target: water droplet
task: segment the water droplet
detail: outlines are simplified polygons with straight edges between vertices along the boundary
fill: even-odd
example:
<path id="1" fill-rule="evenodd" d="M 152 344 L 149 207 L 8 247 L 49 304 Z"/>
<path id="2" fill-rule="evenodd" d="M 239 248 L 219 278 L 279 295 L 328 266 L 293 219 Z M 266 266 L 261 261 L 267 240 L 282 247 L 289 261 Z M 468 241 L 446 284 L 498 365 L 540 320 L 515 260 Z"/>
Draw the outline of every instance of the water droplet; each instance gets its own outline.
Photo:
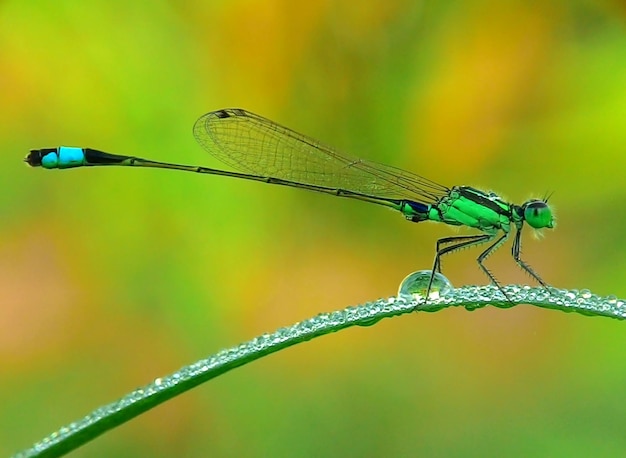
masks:
<path id="1" fill-rule="evenodd" d="M 430 270 L 421 270 L 410 274 L 404 278 L 399 288 L 398 297 L 408 300 L 421 300 L 425 298 L 432 273 Z M 440 273 L 436 272 L 433 279 L 429 294 L 429 298 L 436 299 L 446 295 L 454 288 L 446 277 Z"/>
<path id="2" fill-rule="evenodd" d="M 375 324 L 381 320 L 384 317 L 380 316 L 379 317 L 375 317 L 367 318 L 361 320 L 357 323 L 356 324 L 360 326 L 366 327 L 371 326 Z"/>

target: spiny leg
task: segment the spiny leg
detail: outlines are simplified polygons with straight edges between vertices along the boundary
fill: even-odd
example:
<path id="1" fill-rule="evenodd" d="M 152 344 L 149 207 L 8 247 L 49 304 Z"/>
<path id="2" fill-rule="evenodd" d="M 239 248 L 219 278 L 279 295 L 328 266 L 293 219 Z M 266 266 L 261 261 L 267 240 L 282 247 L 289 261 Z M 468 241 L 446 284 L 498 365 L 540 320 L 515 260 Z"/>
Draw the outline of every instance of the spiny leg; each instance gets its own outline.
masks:
<path id="1" fill-rule="evenodd" d="M 474 234 L 476 235 L 460 236 L 452 236 L 439 239 L 436 244 L 436 253 L 438 254 L 435 258 L 435 264 L 432 270 L 441 273 L 441 260 L 440 258 L 442 254 L 446 254 L 468 246 L 472 246 L 471 242 L 476 242 L 477 244 L 484 243 L 488 241 L 485 237 L 486 234 Z M 444 252 L 441 246 L 451 243 L 457 243 L 457 245 L 447 248 Z M 467 241 L 469 244 L 465 245 Z"/>
<path id="2" fill-rule="evenodd" d="M 516 263 L 527 273 L 532 277 L 545 288 L 549 287 L 534 271 L 528 264 L 521 259 L 521 230 L 517 230 L 512 248 L 512 255 Z"/>
<path id="3" fill-rule="evenodd" d="M 441 272 L 440 265 L 440 257 L 460 249 L 486 243 L 493 239 L 495 235 L 485 234 L 477 234 L 479 235 L 447 237 L 438 240 L 436 246 L 436 254 L 432 271 L 427 290 L 426 291 L 425 301 L 428 299 L 434 278 L 436 272 Z M 452 246 L 444 248 L 440 248 L 440 246 L 445 244 L 459 242 Z"/>
<path id="4" fill-rule="evenodd" d="M 477 259 L 479 266 L 484 273 L 489 277 L 491 281 L 502 293 L 509 302 L 511 302 L 508 296 L 505 292 L 502 287 L 490 271 L 484 266 L 483 261 L 503 244 L 507 240 L 510 235 L 510 232 L 506 232 L 499 238 L 483 252 L 479 256 Z M 495 233 L 492 237 L 492 239 L 495 238 Z"/>

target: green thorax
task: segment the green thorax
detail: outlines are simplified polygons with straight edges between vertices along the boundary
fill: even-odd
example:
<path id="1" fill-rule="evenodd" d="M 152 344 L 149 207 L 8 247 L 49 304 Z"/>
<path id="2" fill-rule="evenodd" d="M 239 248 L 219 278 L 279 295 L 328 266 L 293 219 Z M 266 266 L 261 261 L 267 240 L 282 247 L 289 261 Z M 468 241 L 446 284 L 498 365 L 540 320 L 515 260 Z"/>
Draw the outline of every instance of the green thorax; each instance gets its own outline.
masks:
<path id="1" fill-rule="evenodd" d="M 450 192 L 436 203 L 432 205 L 428 213 L 428 219 L 452 225 L 461 225 L 475 228 L 488 233 L 496 233 L 499 229 L 509 233 L 512 223 L 521 228 L 523 221 L 523 214 L 518 206 L 503 201 L 499 196 L 492 192 L 488 193 L 468 186 L 456 186 L 451 188 Z"/>

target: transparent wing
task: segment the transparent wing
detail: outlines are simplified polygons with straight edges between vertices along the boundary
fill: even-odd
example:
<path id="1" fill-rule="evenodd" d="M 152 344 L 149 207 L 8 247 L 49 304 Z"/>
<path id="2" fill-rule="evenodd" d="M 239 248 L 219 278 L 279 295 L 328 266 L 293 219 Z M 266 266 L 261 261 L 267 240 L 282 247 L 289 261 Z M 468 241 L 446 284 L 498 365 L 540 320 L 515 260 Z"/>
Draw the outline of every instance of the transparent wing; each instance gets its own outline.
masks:
<path id="1" fill-rule="evenodd" d="M 298 133 L 262 117 L 241 109 L 224 109 L 204 114 L 194 125 L 194 136 L 203 148 L 222 162 L 242 172 L 323 187 L 342 189 L 358 193 L 385 198 L 435 201 L 450 191 L 446 187 L 412 173 L 396 168 L 344 155 L 310 137 Z"/>

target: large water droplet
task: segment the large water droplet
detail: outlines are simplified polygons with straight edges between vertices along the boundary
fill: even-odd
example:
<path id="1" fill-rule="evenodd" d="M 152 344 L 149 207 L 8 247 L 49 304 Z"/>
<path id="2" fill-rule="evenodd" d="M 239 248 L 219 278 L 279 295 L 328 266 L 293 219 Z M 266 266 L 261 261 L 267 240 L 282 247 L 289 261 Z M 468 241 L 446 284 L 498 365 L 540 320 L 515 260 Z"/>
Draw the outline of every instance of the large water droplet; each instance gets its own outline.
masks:
<path id="1" fill-rule="evenodd" d="M 432 270 L 421 270 L 410 274 L 404 278 L 399 288 L 398 296 L 408 300 L 422 300 L 425 298 L 432 273 Z M 433 279 L 429 294 L 429 298 L 434 299 L 444 296 L 450 292 L 453 288 L 452 284 L 445 276 L 438 272 L 436 272 Z"/>

